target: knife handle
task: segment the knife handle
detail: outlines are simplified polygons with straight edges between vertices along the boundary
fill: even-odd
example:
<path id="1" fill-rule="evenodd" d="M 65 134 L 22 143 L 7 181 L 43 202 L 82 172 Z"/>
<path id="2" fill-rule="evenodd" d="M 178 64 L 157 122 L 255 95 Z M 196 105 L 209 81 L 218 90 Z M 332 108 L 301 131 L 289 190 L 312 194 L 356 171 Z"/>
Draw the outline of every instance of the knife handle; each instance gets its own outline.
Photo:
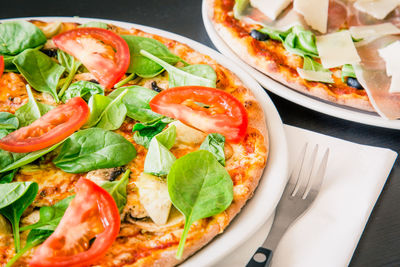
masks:
<path id="1" fill-rule="evenodd" d="M 269 266 L 272 256 L 272 251 L 263 247 L 259 247 L 250 260 L 246 266 L 247 267 L 262 267 Z"/>

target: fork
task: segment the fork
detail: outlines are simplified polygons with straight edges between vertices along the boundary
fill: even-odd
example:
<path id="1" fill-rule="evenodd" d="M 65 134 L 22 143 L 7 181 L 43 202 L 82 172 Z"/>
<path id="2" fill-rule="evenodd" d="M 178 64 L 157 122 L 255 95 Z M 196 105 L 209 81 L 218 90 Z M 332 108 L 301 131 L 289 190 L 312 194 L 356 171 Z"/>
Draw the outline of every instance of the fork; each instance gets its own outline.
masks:
<path id="1" fill-rule="evenodd" d="M 258 248 L 249 262 L 245 267 L 261 267 L 268 266 L 272 258 L 272 251 L 275 250 L 281 238 L 289 227 L 298 219 L 303 215 L 316 197 L 322 184 L 328 160 L 329 152 L 329 148 L 326 149 L 322 159 L 317 170 L 315 172 L 317 154 L 319 149 L 318 144 L 313 147 L 311 157 L 306 158 L 308 143 L 306 143 L 302 149 L 290 176 L 289 180 L 286 186 L 276 209 L 275 217 L 269 234 L 262 246 Z"/>

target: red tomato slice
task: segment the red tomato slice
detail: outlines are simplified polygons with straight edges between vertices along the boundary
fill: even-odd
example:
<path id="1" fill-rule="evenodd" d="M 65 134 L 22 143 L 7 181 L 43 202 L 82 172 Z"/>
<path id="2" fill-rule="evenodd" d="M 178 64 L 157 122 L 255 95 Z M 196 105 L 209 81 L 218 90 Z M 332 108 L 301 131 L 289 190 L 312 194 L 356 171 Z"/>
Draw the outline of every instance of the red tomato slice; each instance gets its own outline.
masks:
<path id="1" fill-rule="evenodd" d="M 100 260 L 111 246 L 115 240 L 120 230 L 120 215 L 116 204 L 112 196 L 104 189 L 87 179 L 81 178 L 76 184 L 75 188 L 76 196 L 71 202 L 55 231 L 44 243 L 37 248 L 30 262 L 30 266 L 43 267 L 64 267 L 87 266 Z M 95 238 L 94 243 L 90 242 Z"/>
<path id="2" fill-rule="evenodd" d="M 49 147 L 63 140 L 72 134 L 77 130 L 88 120 L 90 112 L 89 108 L 85 101 L 81 97 L 76 97 L 71 99 L 65 104 L 59 106 L 53 109 L 37 120 L 30 125 L 19 129 L 0 139 L 0 147 L 1 149 L 13 152 L 23 153 L 35 151 Z"/>
<path id="3" fill-rule="evenodd" d="M 224 91 L 218 89 L 198 86 L 184 86 L 172 88 L 163 91 L 154 97 L 150 102 L 150 106 L 153 111 L 160 114 L 177 119 L 200 130 L 209 133 L 219 133 L 225 136 L 228 141 L 235 143 L 240 142 L 245 136 L 248 124 L 248 118 L 247 113 L 242 103 L 230 94 Z"/>
<path id="4" fill-rule="evenodd" d="M 2 75 L 4 70 L 4 60 L 3 56 L 0 56 L 0 79 Z"/>
<path id="5" fill-rule="evenodd" d="M 99 28 L 78 28 L 60 34 L 52 38 L 55 45 L 62 50 L 78 59 L 98 80 L 100 84 L 107 88 L 111 88 L 121 79 L 128 69 L 130 62 L 130 58 L 129 47 L 123 38 L 111 31 Z"/>

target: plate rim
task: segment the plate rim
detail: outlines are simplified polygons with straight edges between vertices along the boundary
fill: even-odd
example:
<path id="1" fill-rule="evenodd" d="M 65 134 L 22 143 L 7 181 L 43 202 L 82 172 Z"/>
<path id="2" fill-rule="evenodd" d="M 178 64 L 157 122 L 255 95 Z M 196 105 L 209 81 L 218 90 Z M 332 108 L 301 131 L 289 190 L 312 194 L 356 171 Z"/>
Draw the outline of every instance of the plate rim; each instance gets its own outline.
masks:
<path id="1" fill-rule="evenodd" d="M 203 0 L 202 5 L 202 13 L 203 23 L 210 39 L 219 52 L 235 61 L 263 86 L 267 90 L 287 100 L 307 108 L 330 116 L 367 125 L 391 129 L 400 129 L 400 120 L 388 120 L 377 115 L 368 113 L 362 110 L 358 111 L 350 107 L 341 106 L 324 102 L 296 91 L 274 80 L 246 63 L 224 42 L 215 29 L 208 13 L 207 6 L 207 2 L 211 0 Z"/>
<path id="2" fill-rule="evenodd" d="M 24 17 L 0 19 L 0 22 L 9 21 L 21 20 L 66 21 L 83 23 L 95 20 L 117 25 L 127 28 L 132 27 L 178 41 L 187 45 L 193 49 L 207 55 L 220 64 L 234 73 L 241 81 L 244 85 L 250 89 L 262 107 L 268 129 L 269 141 L 269 153 L 267 163 L 261 178 L 252 198 L 247 201 L 243 208 L 235 217 L 225 230 L 223 234 L 218 235 L 211 240 L 208 244 L 184 261 L 180 266 L 211 266 L 236 249 L 259 229 L 268 220 L 275 210 L 276 206 L 279 201 L 288 178 L 288 166 L 289 164 L 288 145 L 285 132 L 282 121 L 276 108 L 266 92 L 256 81 L 253 77 L 241 68 L 238 64 L 219 52 L 199 42 L 178 34 L 148 26 L 122 21 L 97 18 L 62 16 L 39 16 L 35 17 Z M 266 208 L 263 203 L 269 203 Z"/>

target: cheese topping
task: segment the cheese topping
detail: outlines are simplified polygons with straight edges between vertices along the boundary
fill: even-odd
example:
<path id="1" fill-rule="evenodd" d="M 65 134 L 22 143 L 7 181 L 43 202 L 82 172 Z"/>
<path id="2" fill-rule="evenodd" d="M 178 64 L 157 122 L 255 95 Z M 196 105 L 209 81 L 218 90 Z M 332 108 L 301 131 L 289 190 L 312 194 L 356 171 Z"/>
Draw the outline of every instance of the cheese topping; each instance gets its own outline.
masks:
<path id="1" fill-rule="evenodd" d="M 301 78 L 311 81 L 319 81 L 329 83 L 334 83 L 334 81 L 332 77 L 332 73 L 330 72 L 322 71 L 318 71 L 306 70 L 299 68 L 297 68 L 297 71 Z"/>
<path id="2" fill-rule="evenodd" d="M 291 2 L 291 0 L 250 0 L 250 4 L 254 7 L 258 9 L 263 13 L 269 18 L 274 21 L 281 13 Z"/>
<path id="3" fill-rule="evenodd" d="M 294 10 L 303 15 L 305 20 L 313 29 L 317 30 L 322 33 L 327 33 L 328 18 L 329 0 L 294 0 Z"/>
<path id="4" fill-rule="evenodd" d="M 400 0 L 359 0 L 354 3 L 354 7 L 360 11 L 368 14 L 372 16 L 377 19 L 383 19 L 400 4 Z"/>
<path id="5" fill-rule="evenodd" d="M 361 39 L 365 38 L 376 37 L 387 35 L 391 35 L 400 34 L 400 29 L 391 23 L 384 23 L 380 24 L 372 25 L 358 26 L 354 26 L 349 29 L 352 36 L 353 37 L 357 39 Z"/>
<path id="6" fill-rule="evenodd" d="M 391 87 L 390 85 L 389 92 L 392 93 L 399 93 L 400 91 L 400 41 L 397 41 L 383 48 L 378 50 L 380 56 L 385 60 L 386 64 L 386 72 L 388 76 L 392 76 Z"/>
<path id="7" fill-rule="evenodd" d="M 316 42 L 317 48 L 323 67 L 328 69 L 341 66 L 345 64 L 354 64 L 360 62 L 360 58 L 355 47 L 350 34 L 351 33 L 347 30 L 342 31 L 317 37 Z"/>

